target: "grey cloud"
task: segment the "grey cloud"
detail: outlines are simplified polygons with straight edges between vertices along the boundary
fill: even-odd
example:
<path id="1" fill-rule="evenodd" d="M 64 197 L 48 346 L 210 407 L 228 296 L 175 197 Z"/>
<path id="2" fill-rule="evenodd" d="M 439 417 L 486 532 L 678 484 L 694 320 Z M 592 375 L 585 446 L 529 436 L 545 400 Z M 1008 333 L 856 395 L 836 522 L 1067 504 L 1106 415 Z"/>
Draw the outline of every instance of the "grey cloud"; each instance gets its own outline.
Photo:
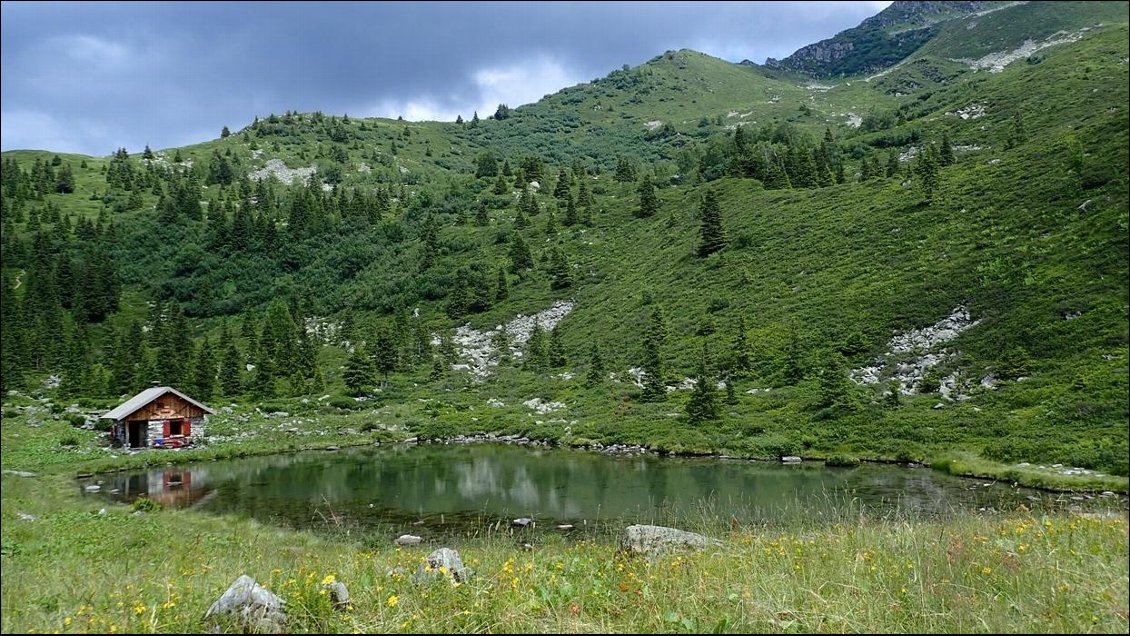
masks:
<path id="1" fill-rule="evenodd" d="M 476 72 L 552 60 L 563 76 L 587 82 L 625 64 L 636 65 L 668 49 L 693 48 L 734 61 L 778 57 L 851 26 L 880 10 L 882 2 L 771 2 L 353 3 L 6 3 L 2 5 L 0 88 L 3 94 L 3 149 L 38 147 L 103 155 L 119 146 L 160 148 L 204 141 L 224 127 L 239 128 L 259 116 L 291 110 L 362 114 L 380 104 L 432 103 L 439 110 L 467 115 L 489 97 L 474 80 Z"/>

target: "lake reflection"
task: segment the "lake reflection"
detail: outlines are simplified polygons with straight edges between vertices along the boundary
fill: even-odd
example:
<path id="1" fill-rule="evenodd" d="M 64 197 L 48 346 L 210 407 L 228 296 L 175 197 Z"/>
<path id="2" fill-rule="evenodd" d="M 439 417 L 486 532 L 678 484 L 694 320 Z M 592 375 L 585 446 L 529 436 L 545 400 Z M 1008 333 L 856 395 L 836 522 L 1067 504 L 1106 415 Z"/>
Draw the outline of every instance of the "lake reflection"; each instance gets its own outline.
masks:
<path id="1" fill-rule="evenodd" d="M 706 518 L 758 523 L 803 518 L 812 521 L 840 522 L 865 510 L 870 514 L 912 513 L 918 516 L 948 515 L 960 510 L 1008 509 L 1054 505 L 1064 497 L 977 480 L 959 479 L 927 469 L 866 465 L 851 469 L 827 469 L 819 464 L 790 465 L 711 458 L 662 458 L 650 455 L 612 457 L 593 452 L 500 445 L 477 444 L 406 446 L 311 452 L 211 462 L 184 467 L 120 473 L 95 478 L 103 482 L 101 495 L 127 502 L 144 495 L 171 507 L 192 506 L 212 513 L 243 514 L 271 523 L 316 528 L 348 526 L 385 532 L 468 532 L 518 517 L 532 517 L 543 529 L 557 524 L 596 525 L 609 522 L 677 525 Z"/>

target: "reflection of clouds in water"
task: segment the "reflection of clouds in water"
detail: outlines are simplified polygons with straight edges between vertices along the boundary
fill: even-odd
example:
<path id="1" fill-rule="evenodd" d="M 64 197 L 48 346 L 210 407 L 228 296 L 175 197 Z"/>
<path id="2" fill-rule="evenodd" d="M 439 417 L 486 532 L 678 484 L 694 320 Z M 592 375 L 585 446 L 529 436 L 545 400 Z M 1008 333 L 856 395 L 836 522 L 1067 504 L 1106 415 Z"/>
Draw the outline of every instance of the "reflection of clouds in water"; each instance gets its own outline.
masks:
<path id="1" fill-rule="evenodd" d="M 459 462 L 453 467 L 458 476 L 457 490 L 460 496 L 469 499 L 481 498 L 488 495 L 524 507 L 531 513 L 536 510 L 542 498 L 534 479 L 524 465 L 516 466 L 510 479 L 503 479 L 496 461 L 482 459 L 475 459 L 470 462 Z M 442 494 L 446 489 L 446 484 L 441 480 L 436 479 L 435 494 Z"/>
<path id="2" fill-rule="evenodd" d="M 495 463 L 487 459 L 477 458 L 468 463 L 460 462 L 455 465 L 455 470 L 458 474 L 458 491 L 461 496 L 467 498 L 475 498 L 490 494 L 500 494 L 499 481 Z"/>
<path id="3" fill-rule="evenodd" d="M 540 500 L 540 496 L 532 478 L 529 475 L 525 465 L 517 467 L 514 477 L 513 482 L 509 489 L 509 495 L 511 500 L 531 510 L 536 509 Z"/>

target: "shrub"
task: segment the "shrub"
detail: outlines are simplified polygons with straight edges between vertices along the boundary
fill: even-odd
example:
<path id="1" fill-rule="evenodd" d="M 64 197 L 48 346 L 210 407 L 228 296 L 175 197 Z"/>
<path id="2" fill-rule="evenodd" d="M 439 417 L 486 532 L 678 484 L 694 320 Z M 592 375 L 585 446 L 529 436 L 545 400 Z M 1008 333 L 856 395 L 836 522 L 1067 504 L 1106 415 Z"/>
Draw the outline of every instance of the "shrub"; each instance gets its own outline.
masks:
<path id="1" fill-rule="evenodd" d="M 160 503 L 145 496 L 135 499 L 131 506 L 131 510 L 135 512 L 140 511 L 148 513 L 160 511 L 162 507 Z"/>
<path id="2" fill-rule="evenodd" d="M 354 400 L 348 397 L 338 395 L 340 396 L 333 396 L 327 400 L 328 405 L 335 408 L 345 410 L 357 410 L 362 408 L 363 403 Z"/>
<path id="3" fill-rule="evenodd" d="M 860 463 L 858 458 L 850 455 L 842 454 L 836 454 L 828 457 L 825 461 L 825 465 L 828 467 L 857 467 Z"/>

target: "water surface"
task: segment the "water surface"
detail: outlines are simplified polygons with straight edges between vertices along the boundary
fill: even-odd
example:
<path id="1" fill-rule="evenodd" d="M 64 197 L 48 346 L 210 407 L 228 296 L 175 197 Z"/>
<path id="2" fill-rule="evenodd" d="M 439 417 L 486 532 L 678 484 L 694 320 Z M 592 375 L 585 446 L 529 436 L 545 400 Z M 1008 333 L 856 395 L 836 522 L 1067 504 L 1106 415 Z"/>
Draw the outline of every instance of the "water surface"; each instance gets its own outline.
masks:
<path id="1" fill-rule="evenodd" d="M 973 511 L 1049 507 L 1073 503 L 1067 495 L 1017 488 L 1006 484 L 958 478 L 924 468 L 866 464 L 855 468 L 826 468 L 817 462 L 793 465 L 714 458 L 668 458 L 651 455 L 611 456 L 588 451 L 490 444 L 462 445 L 403 445 L 244 458 L 99 476 L 82 484 L 101 482 L 101 495 L 127 502 L 144 495 L 171 507 L 191 506 L 209 513 L 246 515 L 268 523 L 320 530 L 353 530 L 393 536 L 406 531 L 423 536 L 477 534 L 508 527 L 513 519 L 525 517 L 535 520 L 539 531 L 554 530 L 558 525 L 572 524 L 576 531 L 636 523 L 700 527 L 714 523 L 842 522 L 861 514 L 876 516 L 945 516 Z"/>

